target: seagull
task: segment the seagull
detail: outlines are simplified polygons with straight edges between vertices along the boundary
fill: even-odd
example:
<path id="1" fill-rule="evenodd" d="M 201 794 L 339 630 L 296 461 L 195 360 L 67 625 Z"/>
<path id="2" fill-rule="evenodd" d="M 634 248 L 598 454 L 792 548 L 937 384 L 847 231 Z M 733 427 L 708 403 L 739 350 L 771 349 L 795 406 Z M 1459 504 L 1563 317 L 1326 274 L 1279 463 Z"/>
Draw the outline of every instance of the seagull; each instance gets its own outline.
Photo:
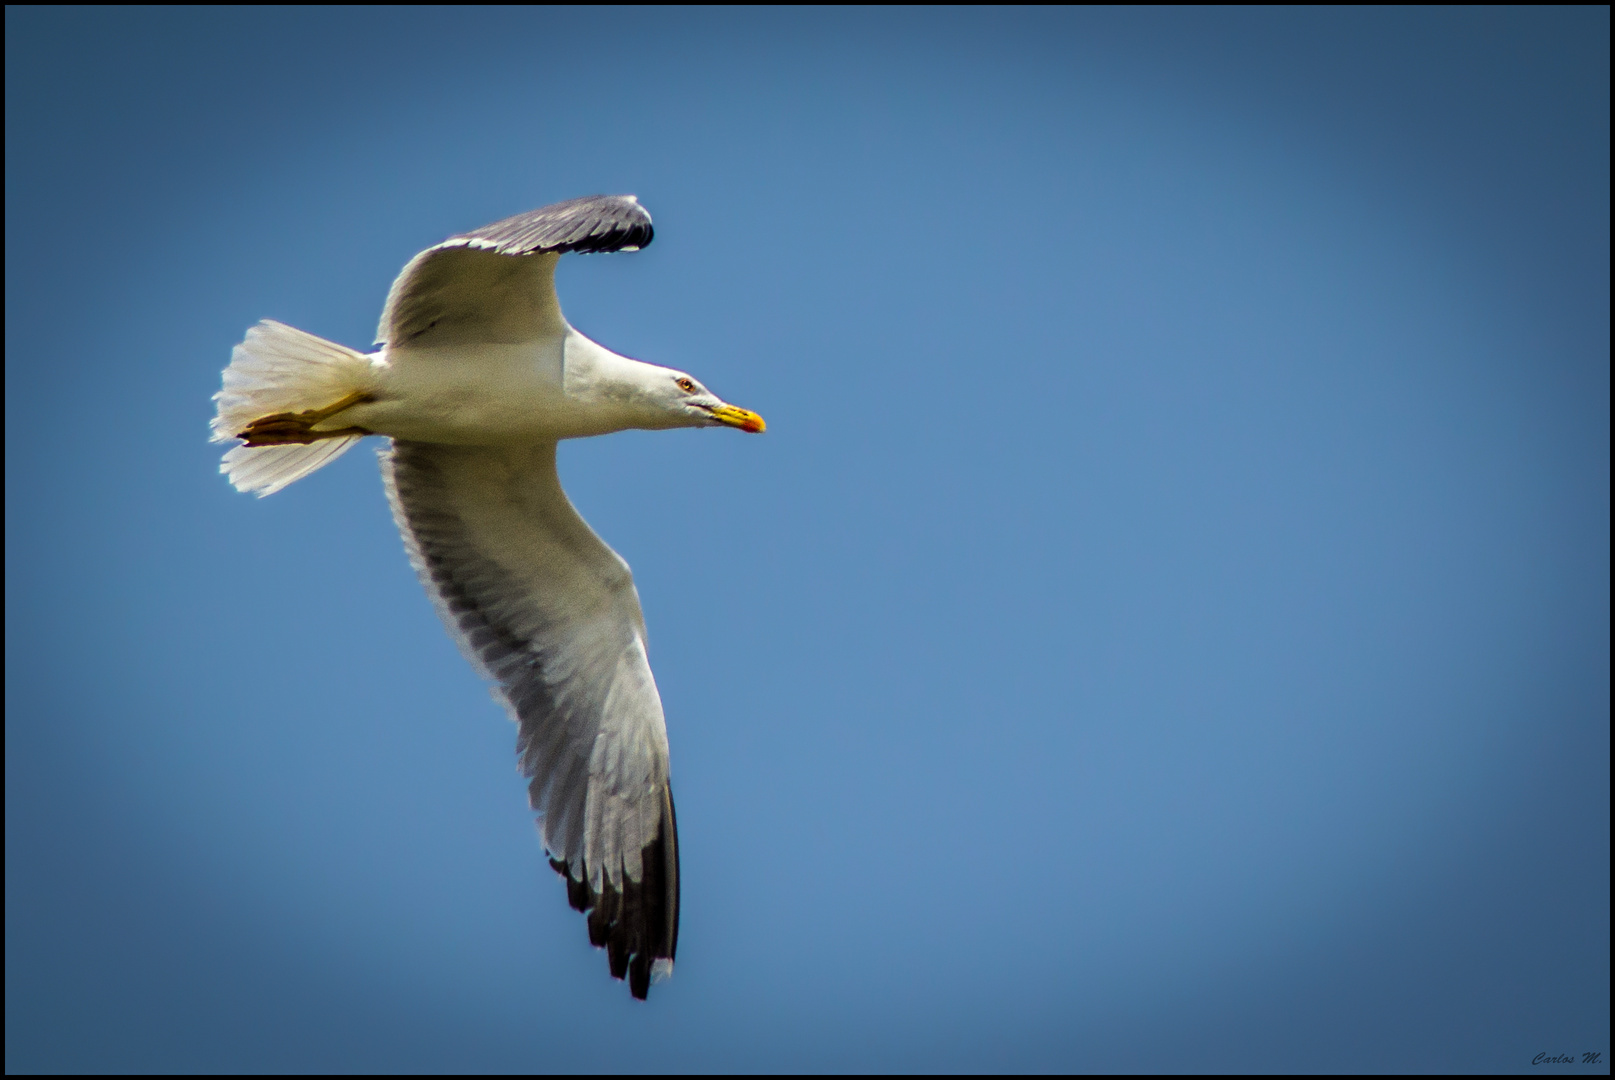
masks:
<path id="1" fill-rule="evenodd" d="M 678 846 L 664 711 L 647 657 L 645 621 L 629 567 L 584 521 L 562 490 L 556 467 L 557 441 L 625 430 L 721 426 L 762 433 L 763 418 L 718 398 L 688 373 L 615 354 L 572 328 L 562 315 L 552 279 L 562 253 L 636 251 L 653 240 L 652 218 L 634 196 L 592 196 L 554 204 L 449 238 L 413 257 L 390 287 L 372 352 L 362 353 L 277 322 L 261 320 L 234 349 L 216 400 L 213 442 L 234 442 L 219 467 L 236 489 L 266 497 L 328 463 L 370 434 L 389 438 L 380 456 L 385 492 L 411 562 L 450 634 L 518 726 L 517 757 L 551 867 L 564 879 L 570 907 L 586 913 L 590 942 L 607 950 L 610 973 L 643 1001 L 652 982 L 672 973 L 679 925 Z"/>

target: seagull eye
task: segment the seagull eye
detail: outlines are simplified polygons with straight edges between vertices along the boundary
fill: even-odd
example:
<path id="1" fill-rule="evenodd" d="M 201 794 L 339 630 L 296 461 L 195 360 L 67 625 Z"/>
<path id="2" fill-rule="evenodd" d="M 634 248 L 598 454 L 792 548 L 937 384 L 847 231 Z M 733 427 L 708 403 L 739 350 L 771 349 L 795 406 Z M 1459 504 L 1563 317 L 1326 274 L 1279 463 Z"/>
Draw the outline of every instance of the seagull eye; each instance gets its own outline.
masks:
<path id="1" fill-rule="evenodd" d="M 676 385 L 683 391 L 687 393 L 693 393 L 696 389 L 696 385 L 694 381 L 686 377 L 682 377 L 676 380 Z"/>

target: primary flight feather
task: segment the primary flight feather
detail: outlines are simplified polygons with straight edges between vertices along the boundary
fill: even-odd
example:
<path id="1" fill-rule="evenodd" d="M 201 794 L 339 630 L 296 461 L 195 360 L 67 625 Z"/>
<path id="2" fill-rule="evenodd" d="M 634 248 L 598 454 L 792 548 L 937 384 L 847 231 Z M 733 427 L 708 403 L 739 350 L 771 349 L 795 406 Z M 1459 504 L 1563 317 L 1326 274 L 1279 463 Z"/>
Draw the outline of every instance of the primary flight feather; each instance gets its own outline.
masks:
<path id="1" fill-rule="evenodd" d="M 558 203 L 445 240 L 415 256 L 392 283 L 372 353 L 361 353 L 273 321 L 259 322 L 235 348 L 215 400 L 214 441 L 236 440 L 220 467 L 238 489 L 268 495 L 328 463 L 368 434 L 390 438 L 380 458 L 387 496 L 412 563 L 440 616 L 472 664 L 490 681 L 518 726 L 517 753 L 552 866 L 565 879 L 570 905 L 586 913 L 590 940 L 607 950 L 611 973 L 643 1000 L 654 977 L 672 972 L 679 921 L 679 863 L 665 721 L 646 653 L 643 615 L 629 568 L 583 521 L 562 491 L 556 469 L 557 440 L 628 430 L 721 425 L 761 433 L 762 417 L 718 399 L 688 374 L 614 354 L 571 328 L 562 315 L 552 281 L 562 253 L 637 250 L 653 239 L 652 219 L 633 196 L 596 196 Z"/>

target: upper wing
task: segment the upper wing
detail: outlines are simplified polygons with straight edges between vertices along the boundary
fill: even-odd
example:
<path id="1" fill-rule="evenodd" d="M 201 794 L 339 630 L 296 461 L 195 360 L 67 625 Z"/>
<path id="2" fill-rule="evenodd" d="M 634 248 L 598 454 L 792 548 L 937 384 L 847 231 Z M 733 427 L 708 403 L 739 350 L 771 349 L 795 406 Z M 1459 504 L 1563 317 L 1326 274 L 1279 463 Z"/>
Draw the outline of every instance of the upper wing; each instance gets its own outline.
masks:
<path id="1" fill-rule="evenodd" d="M 499 685 L 498 693 L 519 725 L 518 754 L 552 865 L 567 878 L 571 906 L 587 911 L 591 942 L 607 948 L 613 976 L 629 976 L 633 995 L 644 998 L 656 963 L 674 959 L 678 925 L 678 856 L 664 716 L 646 655 L 643 618 L 628 566 L 583 522 L 559 486 L 554 443 L 523 447 L 465 447 L 398 441 L 381 457 L 388 496 L 413 564 L 446 625 L 475 666 Z"/>
<path id="2" fill-rule="evenodd" d="M 395 347 L 413 343 L 520 342 L 561 332 L 563 324 L 553 285 L 554 266 L 561 253 L 636 250 L 652 242 L 652 219 L 634 196 L 591 196 L 558 203 L 506 219 L 447 240 L 414 256 L 391 287 L 377 332 L 377 342 Z"/>

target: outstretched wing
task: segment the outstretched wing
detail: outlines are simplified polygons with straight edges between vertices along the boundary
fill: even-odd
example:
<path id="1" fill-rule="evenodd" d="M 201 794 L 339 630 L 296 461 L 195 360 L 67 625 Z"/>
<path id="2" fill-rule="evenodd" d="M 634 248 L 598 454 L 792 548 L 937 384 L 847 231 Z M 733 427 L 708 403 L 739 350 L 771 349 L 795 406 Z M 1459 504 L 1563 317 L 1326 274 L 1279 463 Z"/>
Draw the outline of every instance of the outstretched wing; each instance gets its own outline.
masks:
<path id="1" fill-rule="evenodd" d="M 669 970 L 676 950 L 679 890 L 677 845 L 664 714 L 646 655 L 643 617 L 629 568 L 583 521 L 562 491 L 556 470 L 554 443 L 519 447 L 467 447 L 398 441 L 381 458 L 388 497 L 413 564 L 446 625 L 472 663 L 499 686 L 499 694 L 519 726 L 518 754 L 553 867 L 566 878 L 570 904 L 587 913 L 591 942 L 607 949 L 613 977 L 628 977 L 633 995 L 644 999 L 653 973 Z"/>
<path id="2" fill-rule="evenodd" d="M 377 332 L 377 343 L 395 347 L 481 342 L 518 343 L 561 333 L 564 326 L 553 286 L 554 265 L 562 253 L 636 250 L 651 243 L 654 232 L 650 216 L 634 196 L 591 196 L 549 205 L 451 238 L 414 256 L 391 287 Z"/>

